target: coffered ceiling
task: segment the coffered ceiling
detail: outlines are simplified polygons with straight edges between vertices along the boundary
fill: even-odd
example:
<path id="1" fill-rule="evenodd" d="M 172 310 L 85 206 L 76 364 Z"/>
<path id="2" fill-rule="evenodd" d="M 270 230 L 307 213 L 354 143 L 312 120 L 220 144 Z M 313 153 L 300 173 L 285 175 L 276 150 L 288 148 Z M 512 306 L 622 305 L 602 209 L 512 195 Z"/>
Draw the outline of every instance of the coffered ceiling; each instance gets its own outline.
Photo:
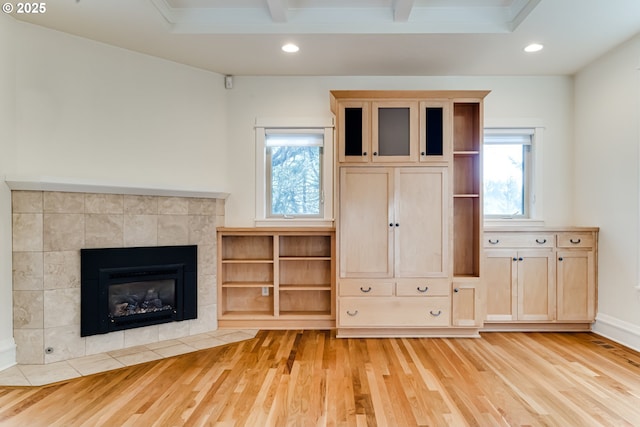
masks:
<path id="1" fill-rule="evenodd" d="M 12 13 L 14 18 L 94 40 L 224 74 L 239 75 L 560 75 L 572 74 L 607 51 L 640 32 L 640 0 L 56 0 L 48 2 L 46 13 L 34 15 Z M 546 45 L 541 52 L 526 55 L 522 49 L 532 41 Z M 293 42 L 301 48 L 297 54 L 285 54 L 279 48 L 286 42 Z"/>

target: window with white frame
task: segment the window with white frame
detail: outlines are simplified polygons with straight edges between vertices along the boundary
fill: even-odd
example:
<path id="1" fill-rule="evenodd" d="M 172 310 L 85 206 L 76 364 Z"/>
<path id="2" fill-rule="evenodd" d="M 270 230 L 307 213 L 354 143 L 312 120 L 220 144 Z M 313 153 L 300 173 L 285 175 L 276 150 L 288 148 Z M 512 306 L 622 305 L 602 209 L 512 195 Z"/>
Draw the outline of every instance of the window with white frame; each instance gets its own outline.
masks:
<path id="1" fill-rule="evenodd" d="M 535 128 L 485 128 L 483 151 L 484 217 L 490 219 L 528 219 L 533 217 L 534 188 L 533 177 L 534 163 L 533 149 L 536 132 Z"/>
<path id="2" fill-rule="evenodd" d="M 293 222 L 297 224 L 306 221 L 314 224 L 332 221 L 332 150 L 333 128 L 329 126 L 325 127 L 266 127 L 257 126 L 256 131 L 256 224 L 278 222 Z"/>

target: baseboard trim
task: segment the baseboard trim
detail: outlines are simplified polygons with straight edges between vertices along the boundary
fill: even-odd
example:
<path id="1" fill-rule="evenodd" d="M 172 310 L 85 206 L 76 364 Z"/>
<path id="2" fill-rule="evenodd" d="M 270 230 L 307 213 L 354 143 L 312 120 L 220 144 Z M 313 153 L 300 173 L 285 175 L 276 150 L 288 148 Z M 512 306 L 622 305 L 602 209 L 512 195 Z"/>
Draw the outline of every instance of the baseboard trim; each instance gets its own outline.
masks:
<path id="1" fill-rule="evenodd" d="M 637 351 L 640 351 L 640 326 L 624 321 L 608 315 L 599 313 L 596 317 L 596 321 L 593 328 L 593 332 L 604 337 L 630 348 Z"/>
<path id="2" fill-rule="evenodd" d="M 8 368 L 12 366 L 16 365 L 16 346 L 15 342 L 13 338 L 11 338 L 0 341 L 0 371 Z"/>

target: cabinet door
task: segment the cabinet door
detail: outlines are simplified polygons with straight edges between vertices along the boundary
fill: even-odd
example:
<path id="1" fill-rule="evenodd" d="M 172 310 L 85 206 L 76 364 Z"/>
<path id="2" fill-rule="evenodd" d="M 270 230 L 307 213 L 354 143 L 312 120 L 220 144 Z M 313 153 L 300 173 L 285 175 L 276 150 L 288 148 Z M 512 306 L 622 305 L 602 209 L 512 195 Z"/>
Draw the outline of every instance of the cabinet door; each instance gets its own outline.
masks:
<path id="1" fill-rule="evenodd" d="M 518 250 L 517 273 L 518 320 L 528 320 L 532 321 L 545 320 L 555 320 L 555 263 L 552 251 L 542 250 Z"/>
<path id="2" fill-rule="evenodd" d="M 359 101 L 346 101 L 340 103 L 338 110 L 338 158 L 339 162 L 369 162 L 371 157 L 370 118 L 369 102 Z"/>
<path id="3" fill-rule="evenodd" d="M 448 187 L 447 168 L 441 167 L 397 168 L 395 176 L 394 207 L 394 255 L 395 277 L 448 277 L 448 205 L 447 201 Z"/>
<path id="4" fill-rule="evenodd" d="M 473 327 L 482 326 L 483 313 L 481 308 L 483 299 L 481 293 L 481 288 L 478 282 L 453 282 L 452 307 L 452 325 L 462 327 Z"/>
<path id="5" fill-rule="evenodd" d="M 595 320 L 595 299 L 596 295 L 595 282 L 594 251 L 586 251 L 558 250 L 557 255 L 557 316 L 558 320 L 572 321 L 577 320 L 585 320 L 591 322 Z"/>
<path id="6" fill-rule="evenodd" d="M 447 101 L 441 101 L 434 100 L 430 101 L 422 101 L 419 105 L 419 121 L 420 125 L 419 130 L 420 154 L 419 158 L 421 162 L 435 162 L 449 161 L 451 157 L 451 118 L 450 103 Z"/>
<path id="7" fill-rule="evenodd" d="M 504 249 L 489 249 L 485 251 L 483 279 L 487 293 L 486 304 L 486 321 L 515 321 L 517 318 L 517 306 L 518 302 L 517 295 L 517 252 L 512 250 Z"/>
<path id="8" fill-rule="evenodd" d="M 418 102 L 406 101 L 381 101 L 372 103 L 372 133 L 371 138 L 372 162 L 405 162 L 418 160 Z"/>
<path id="9" fill-rule="evenodd" d="M 391 204 L 393 187 L 393 170 L 388 168 L 369 167 L 365 168 L 348 167 L 341 169 L 340 180 L 340 214 L 339 218 L 340 242 L 340 275 L 345 278 L 392 277 L 393 273 L 392 257 L 393 253 L 392 241 L 394 224 L 392 220 L 393 213 Z"/>

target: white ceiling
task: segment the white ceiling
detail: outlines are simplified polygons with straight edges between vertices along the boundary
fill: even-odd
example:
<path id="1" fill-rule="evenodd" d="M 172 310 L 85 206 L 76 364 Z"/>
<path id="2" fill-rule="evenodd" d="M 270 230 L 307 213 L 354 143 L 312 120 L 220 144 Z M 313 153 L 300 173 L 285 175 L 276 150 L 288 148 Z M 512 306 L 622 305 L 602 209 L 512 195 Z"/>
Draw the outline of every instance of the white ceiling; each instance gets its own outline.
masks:
<path id="1" fill-rule="evenodd" d="M 237 75 L 571 75 L 604 53 L 640 32 L 640 0 L 53 0 L 46 3 L 45 14 L 31 15 L 12 13 L 14 18 L 113 45 L 224 74 Z M 525 54 L 522 49 L 532 41 L 544 44 L 545 50 L 534 54 Z M 298 54 L 284 54 L 279 47 L 286 42 L 294 42 L 300 46 Z"/>

